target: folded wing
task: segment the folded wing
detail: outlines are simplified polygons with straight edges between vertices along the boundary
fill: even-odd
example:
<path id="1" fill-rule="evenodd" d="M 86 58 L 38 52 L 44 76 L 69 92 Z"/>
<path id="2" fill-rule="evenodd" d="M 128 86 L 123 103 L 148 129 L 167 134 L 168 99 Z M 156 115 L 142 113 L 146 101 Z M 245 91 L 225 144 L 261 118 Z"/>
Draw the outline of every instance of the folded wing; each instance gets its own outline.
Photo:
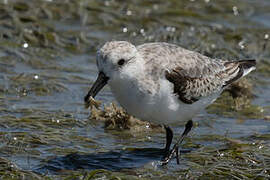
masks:
<path id="1" fill-rule="evenodd" d="M 251 71 L 255 69 L 256 61 L 254 60 L 229 61 L 213 60 L 197 53 L 196 56 L 197 57 L 201 56 L 197 61 L 193 59 L 189 62 L 193 62 L 197 63 L 197 65 L 190 66 L 190 65 L 185 66 L 185 63 L 180 63 L 176 67 L 169 69 L 165 71 L 165 76 L 174 86 L 174 91 L 178 96 L 179 100 L 187 104 L 191 104 L 197 101 L 202 97 L 208 96 L 214 93 L 217 93 L 223 90 L 228 85 L 246 75 Z M 189 54 L 185 54 L 181 59 L 188 63 L 190 58 L 195 58 L 193 53 L 190 57 Z"/>

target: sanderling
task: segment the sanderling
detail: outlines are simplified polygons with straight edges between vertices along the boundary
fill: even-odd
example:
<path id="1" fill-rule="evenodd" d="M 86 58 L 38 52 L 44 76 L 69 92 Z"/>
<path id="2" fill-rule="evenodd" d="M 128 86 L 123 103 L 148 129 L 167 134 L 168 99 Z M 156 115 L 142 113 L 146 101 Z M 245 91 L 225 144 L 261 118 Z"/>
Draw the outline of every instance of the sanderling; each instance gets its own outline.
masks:
<path id="1" fill-rule="evenodd" d="M 149 122 L 163 124 L 166 131 L 166 145 L 164 149 L 166 153 L 163 160 L 161 161 L 163 165 L 168 163 L 175 153 L 179 165 L 178 151 L 178 147 L 193 126 L 192 117 L 205 107 L 213 102 L 228 85 L 246 75 L 251 71 L 255 69 L 256 61 L 252 60 L 231 61 L 216 59 L 212 59 L 196 52 L 191 51 L 175 45 L 161 42 L 153 43 L 148 43 L 137 46 L 125 41 L 112 41 L 105 44 L 97 53 L 97 65 L 99 72 L 98 77 L 91 89 L 85 97 L 85 102 L 89 104 L 90 96 L 94 98 L 99 91 L 108 83 L 115 97 L 122 107 L 130 114 L 136 117 Z M 174 124 L 181 121 L 187 121 L 185 130 L 180 138 L 170 151 L 170 147 L 173 137 L 173 133 L 169 125 Z"/>

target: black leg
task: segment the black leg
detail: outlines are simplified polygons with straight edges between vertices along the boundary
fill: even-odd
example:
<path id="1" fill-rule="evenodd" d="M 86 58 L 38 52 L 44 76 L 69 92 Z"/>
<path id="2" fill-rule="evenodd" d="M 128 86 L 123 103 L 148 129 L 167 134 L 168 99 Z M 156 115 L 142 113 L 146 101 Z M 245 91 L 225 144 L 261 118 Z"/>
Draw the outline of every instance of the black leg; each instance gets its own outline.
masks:
<path id="1" fill-rule="evenodd" d="M 164 150 L 167 156 L 168 152 L 169 154 L 171 144 L 172 142 L 173 136 L 173 132 L 171 128 L 169 126 L 165 125 L 164 126 L 164 127 L 166 131 L 166 145 L 164 149 Z"/>
<path id="2" fill-rule="evenodd" d="M 175 153 L 176 153 L 177 164 L 179 164 L 179 155 L 178 148 L 179 146 L 182 142 L 186 136 L 190 131 L 193 125 L 193 124 L 192 120 L 190 120 L 186 123 L 185 128 L 185 129 L 181 136 L 174 146 L 172 150 L 169 152 L 161 163 L 163 164 L 161 165 L 164 165 L 168 164 L 168 163 L 172 158 Z"/>
<path id="3" fill-rule="evenodd" d="M 179 145 L 178 147 L 177 145 L 176 149 L 175 153 L 176 151 L 176 158 L 177 164 L 180 164 L 179 157 L 179 153 L 181 154 L 181 152 L 179 152 Z"/>

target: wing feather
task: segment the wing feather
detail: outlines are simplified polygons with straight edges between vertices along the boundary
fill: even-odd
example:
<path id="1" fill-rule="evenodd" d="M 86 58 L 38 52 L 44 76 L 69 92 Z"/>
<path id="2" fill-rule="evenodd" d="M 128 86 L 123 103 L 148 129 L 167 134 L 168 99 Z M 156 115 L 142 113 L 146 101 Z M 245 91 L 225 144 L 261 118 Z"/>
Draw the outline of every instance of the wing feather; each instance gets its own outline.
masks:
<path id="1" fill-rule="evenodd" d="M 255 60 L 230 61 L 221 61 L 213 60 L 210 64 L 200 66 L 196 66 L 189 69 L 185 69 L 180 66 L 174 68 L 170 70 L 165 71 L 165 76 L 174 86 L 174 93 L 176 93 L 181 101 L 188 104 L 191 104 L 197 101 L 202 97 L 205 97 L 215 93 L 221 92 L 224 88 L 233 82 L 244 76 L 244 72 L 249 69 L 254 69 L 255 64 Z"/>
<path id="2" fill-rule="evenodd" d="M 191 104 L 199 100 L 199 99 L 221 91 L 228 85 L 249 73 L 251 71 L 255 69 L 256 61 L 254 60 L 229 61 L 225 61 L 218 59 L 212 59 L 199 53 L 188 50 L 173 44 L 163 43 L 147 43 L 137 47 L 145 62 L 147 68 L 146 71 L 151 75 L 148 77 L 153 77 L 154 82 L 158 80 L 161 76 L 165 74 L 166 79 L 174 85 L 174 93 L 176 93 L 181 101 L 188 104 Z"/>

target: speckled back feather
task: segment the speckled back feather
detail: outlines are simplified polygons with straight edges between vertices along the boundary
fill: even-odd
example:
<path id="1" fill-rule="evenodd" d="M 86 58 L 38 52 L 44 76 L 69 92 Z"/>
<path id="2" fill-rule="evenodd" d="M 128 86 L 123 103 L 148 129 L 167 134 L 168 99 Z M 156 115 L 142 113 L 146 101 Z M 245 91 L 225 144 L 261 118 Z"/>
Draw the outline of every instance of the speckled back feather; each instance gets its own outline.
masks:
<path id="1" fill-rule="evenodd" d="M 190 51 L 175 45 L 166 43 L 149 43 L 137 47 L 137 48 L 144 59 L 147 59 L 146 64 L 151 63 L 151 66 L 148 66 L 147 72 L 153 74 L 148 77 L 155 77 L 154 81 L 158 80 L 160 76 L 165 76 L 174 86 L 174 93 L 176 93 L 181 101 L 185 103 L 190 104 L 197 101 L 202 97 L 208 96 L 214 93 L 219 92 L 225 87 L 245 75 L 245 72 L 253 70 L 256 63 L 255 60 L 229 61 L 224 61 L 217 59 L 212 59 L 198 53 Z"/>

